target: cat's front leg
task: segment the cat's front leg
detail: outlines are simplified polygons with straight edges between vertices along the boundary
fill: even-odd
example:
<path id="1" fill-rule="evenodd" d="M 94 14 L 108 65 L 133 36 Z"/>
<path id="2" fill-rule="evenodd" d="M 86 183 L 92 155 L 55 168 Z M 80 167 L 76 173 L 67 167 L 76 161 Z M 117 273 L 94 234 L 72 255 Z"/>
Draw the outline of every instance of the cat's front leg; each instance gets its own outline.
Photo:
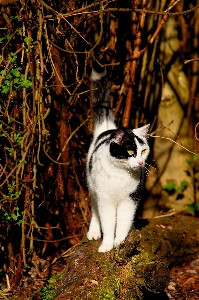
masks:
<path id="1" fill-rule="evenodd" d="M 95 202 L 93 200 L 92 207 L 92 216 L 90 224 L 88 233 L 87 234 L 87 238 L 90 240 L 94 239 L 95 240 L 101 238 L 101 233 L 100 222 L 98 212 L 97 206 Z"/>
<path id="2" fill-rule="evenodd" d="M 114 205 L 112 204 L 101 203 L 101 205 L 99 205 L 99 211 L 101 223 L 102 230 L 103 236 L 103 240 L 101 245 L 98 250 L 98 252 L 106 252 L 111 250 L 114 246 L 114 238 L 116 219 L 116 209 Z"/>
<path id="3" fill-rule="evenodd" d="M 135 215 L 136 205 L 133 200 L 129 198 L 129 199 L 124 200 L 118 205 L 117 212 L 117 219 L 116 230 L 116 234 L 114 242 L 114 247 L 118 246 L 122 241 L 124 241 L 131 229 L 132 229 L 134 217 Z"/>

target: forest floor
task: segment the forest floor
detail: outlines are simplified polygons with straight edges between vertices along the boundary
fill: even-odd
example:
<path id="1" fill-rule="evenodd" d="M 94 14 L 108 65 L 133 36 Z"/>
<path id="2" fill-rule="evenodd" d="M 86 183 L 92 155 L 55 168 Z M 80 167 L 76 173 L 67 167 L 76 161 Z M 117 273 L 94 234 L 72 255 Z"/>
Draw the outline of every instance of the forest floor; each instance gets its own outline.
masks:
<path id="1" fill-rule="evenodd" d="M 63 294 L 59 296 L 61 292 L 57 293 L 58 290 L 63 282 L 63 276 L 67 277 L 67 272 L 70 272 L 71 255 L 77 255 L 73 253 L 78 252 L 78 248 L 87 255 L 89 255 L 88 248 L 86 244 L 90 245 L 95 244 L 96 258 L 98 254 L 96 250 L 99 245 L 100 241 L 94 241 L 89 243 L 85 243 L 81 245 L 76 245 L 66 251 L 59 256 L 55 257 L 48 257 L 47 260 L 37 257 L 36 262 L 36 267 L 32 266 L 28 273 L 24 274 L 18 287 L 11 287 L 11 289 L 7 289 L 5 281 L 0 292 L 0 299 L 24 300 L 28 299 L 35 300 L 40 300 L 63 299 L 67 300 L 72 299 L 78 299 L 76 297 L 67 296 Z M 196 247 L 193 249 L 187 249 L 185 245 L 179 263 L 179 260 L 173 260 L 171 264 L 168 264 L 170 275 L 166 288 L 160 292 L 151 292 L 150 289 L 144 288 L 142 300 L 147 300 L 151 299 L 156 300 L 194 300 L 199 299 L 199 234 L 199 220 L 191 217 L 182 218 L 184 226 L 194 219 L 194 236 L 189 236 L 184 228 L 183 231 L 183 239 L 188 241 L 193 240 L 193 244 L 190 244 L 190 248 Z M 169 223 L 164 223 L 163 220 L 159 220 L 159 221 L 149 226 L 155 226 L 157 230 L 158 228 L 157 235 L 159 239 L 163 231 L 168 225 L 169 230 L 171 230 Z M 86 282 L 86 278 L 84 276 L 85 284 L 92 289 L 97 288 L 97 277 L 91 280 L 92 284 Z M 77 277 L 76 282 L 81 281 L 77 274 L 74 266 L 72 276 Z M 96 299 L 88 296 L 89 297 L 79 299 Z M 120 296 L 113 298 L 107 298 L 110 299 L 120 299 Z M 142 238 L 145 233 L 142 228 Z M 161 237 L 166 240 L 165 236 Z M 196 238 L 198 242 L 194 242 Z M 75 260 L 71 262 L 75 264 Z M 123 298 L 128 300 L 131 298 Z M 154 227 L 149 227 L 150 230 Z M 62 279 L 59 275 L 62 274 Z M 62 288 L 62 293 L 64 289 Z"/>

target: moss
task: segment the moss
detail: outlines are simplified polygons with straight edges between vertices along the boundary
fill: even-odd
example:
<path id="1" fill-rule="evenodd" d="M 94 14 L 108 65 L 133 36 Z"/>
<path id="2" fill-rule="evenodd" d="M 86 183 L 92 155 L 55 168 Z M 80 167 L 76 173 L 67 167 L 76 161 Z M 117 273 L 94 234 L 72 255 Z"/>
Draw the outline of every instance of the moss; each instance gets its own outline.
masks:
<path id="1" fill-rule="evenodd" d="M 150 221 L 148 225 L 141 230 L 141 234 L 136 231 L 132 231 L 124 242 L 117 248 L 105 253 L 97 253 L 101 240 L 84 243 L 76 248 L 72 254 L 68 258 L 67 268 L 63 284 L 60 288 L 60 297 L 56 297 L 55 300 L 60 300 L 66 298 L 69 300 L 94 300 L 99 299 L 118 300 L 134 300 L 143 299 L 142 291 L 144 287 L 156 293 L 163 290 L 169 279 L 169 273 L 167 267 L 171 264 L 178 264 L 179 262 L 186 261 L 190 256 L 199 251 L 199 220 L 194 218 L 183 216 L 175 216 L 175 217 L 155 219 Z"/>
<path id="2" fill-rule="evenodd" d="M 96 299 L 107 300 L 115 300 L 120 294 L 120 284 L 117 278 L 117 277 L 114 265 L 112 263 L 111 259 L 111 254 L 110 252 L 108 253 L 102 254 L 100 258 L 101 263 L 101 271 L 103 275 L 103 279 L 100 284 L 98 289 L 97 290 L 95 295 Z"/>
<path id="3" fill-rule="evenodd" d="M 120 292 L 120 284 L 115 275 L 110 275 L 110 277 L 107 277 L 103 279 L 101 290 L 99 295 L 99 299 L 104 300 L 114 300 L 119 296 Z"/>

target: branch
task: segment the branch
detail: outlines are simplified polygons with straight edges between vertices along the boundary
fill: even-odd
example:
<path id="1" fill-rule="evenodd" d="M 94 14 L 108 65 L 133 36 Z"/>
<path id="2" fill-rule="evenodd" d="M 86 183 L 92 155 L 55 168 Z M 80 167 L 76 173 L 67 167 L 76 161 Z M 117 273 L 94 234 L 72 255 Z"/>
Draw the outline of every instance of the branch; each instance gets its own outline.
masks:
<path id="1" fill-rule="evenodd" d="M 4 5 L 11 4 L 18 2 L 20 0 L 0 0 L 0 5 Z"/>

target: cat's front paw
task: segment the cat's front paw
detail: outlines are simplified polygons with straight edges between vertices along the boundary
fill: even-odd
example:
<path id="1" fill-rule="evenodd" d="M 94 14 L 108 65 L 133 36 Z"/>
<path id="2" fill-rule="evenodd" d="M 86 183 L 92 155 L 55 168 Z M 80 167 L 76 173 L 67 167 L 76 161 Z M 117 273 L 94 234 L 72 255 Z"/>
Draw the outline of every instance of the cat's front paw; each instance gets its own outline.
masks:
<path id="1" fill-rule="evenodd" d="M 101 238 L 101 232 L 97 230 L 89 230 L 87 234 L 87 238 L 90 240 L 94 240 L 92 239 L 96 240 L 100 238 Z"/>
<path id="2" fill-rule="evenodd" d="M 123 237 L 116 237 L 114 241 L 114 247 L 116 247 L 120 245 L 125 239 L 124 235 Z"/>
<path id="3" fill-rule="evenodd" d="M 109 243 L 111 244 L 107 243 L 109 244 L 102 243 L 98 250 L 98 252 L 105 252 L 110 251 L 113 247 L 113 243 Z"/>

